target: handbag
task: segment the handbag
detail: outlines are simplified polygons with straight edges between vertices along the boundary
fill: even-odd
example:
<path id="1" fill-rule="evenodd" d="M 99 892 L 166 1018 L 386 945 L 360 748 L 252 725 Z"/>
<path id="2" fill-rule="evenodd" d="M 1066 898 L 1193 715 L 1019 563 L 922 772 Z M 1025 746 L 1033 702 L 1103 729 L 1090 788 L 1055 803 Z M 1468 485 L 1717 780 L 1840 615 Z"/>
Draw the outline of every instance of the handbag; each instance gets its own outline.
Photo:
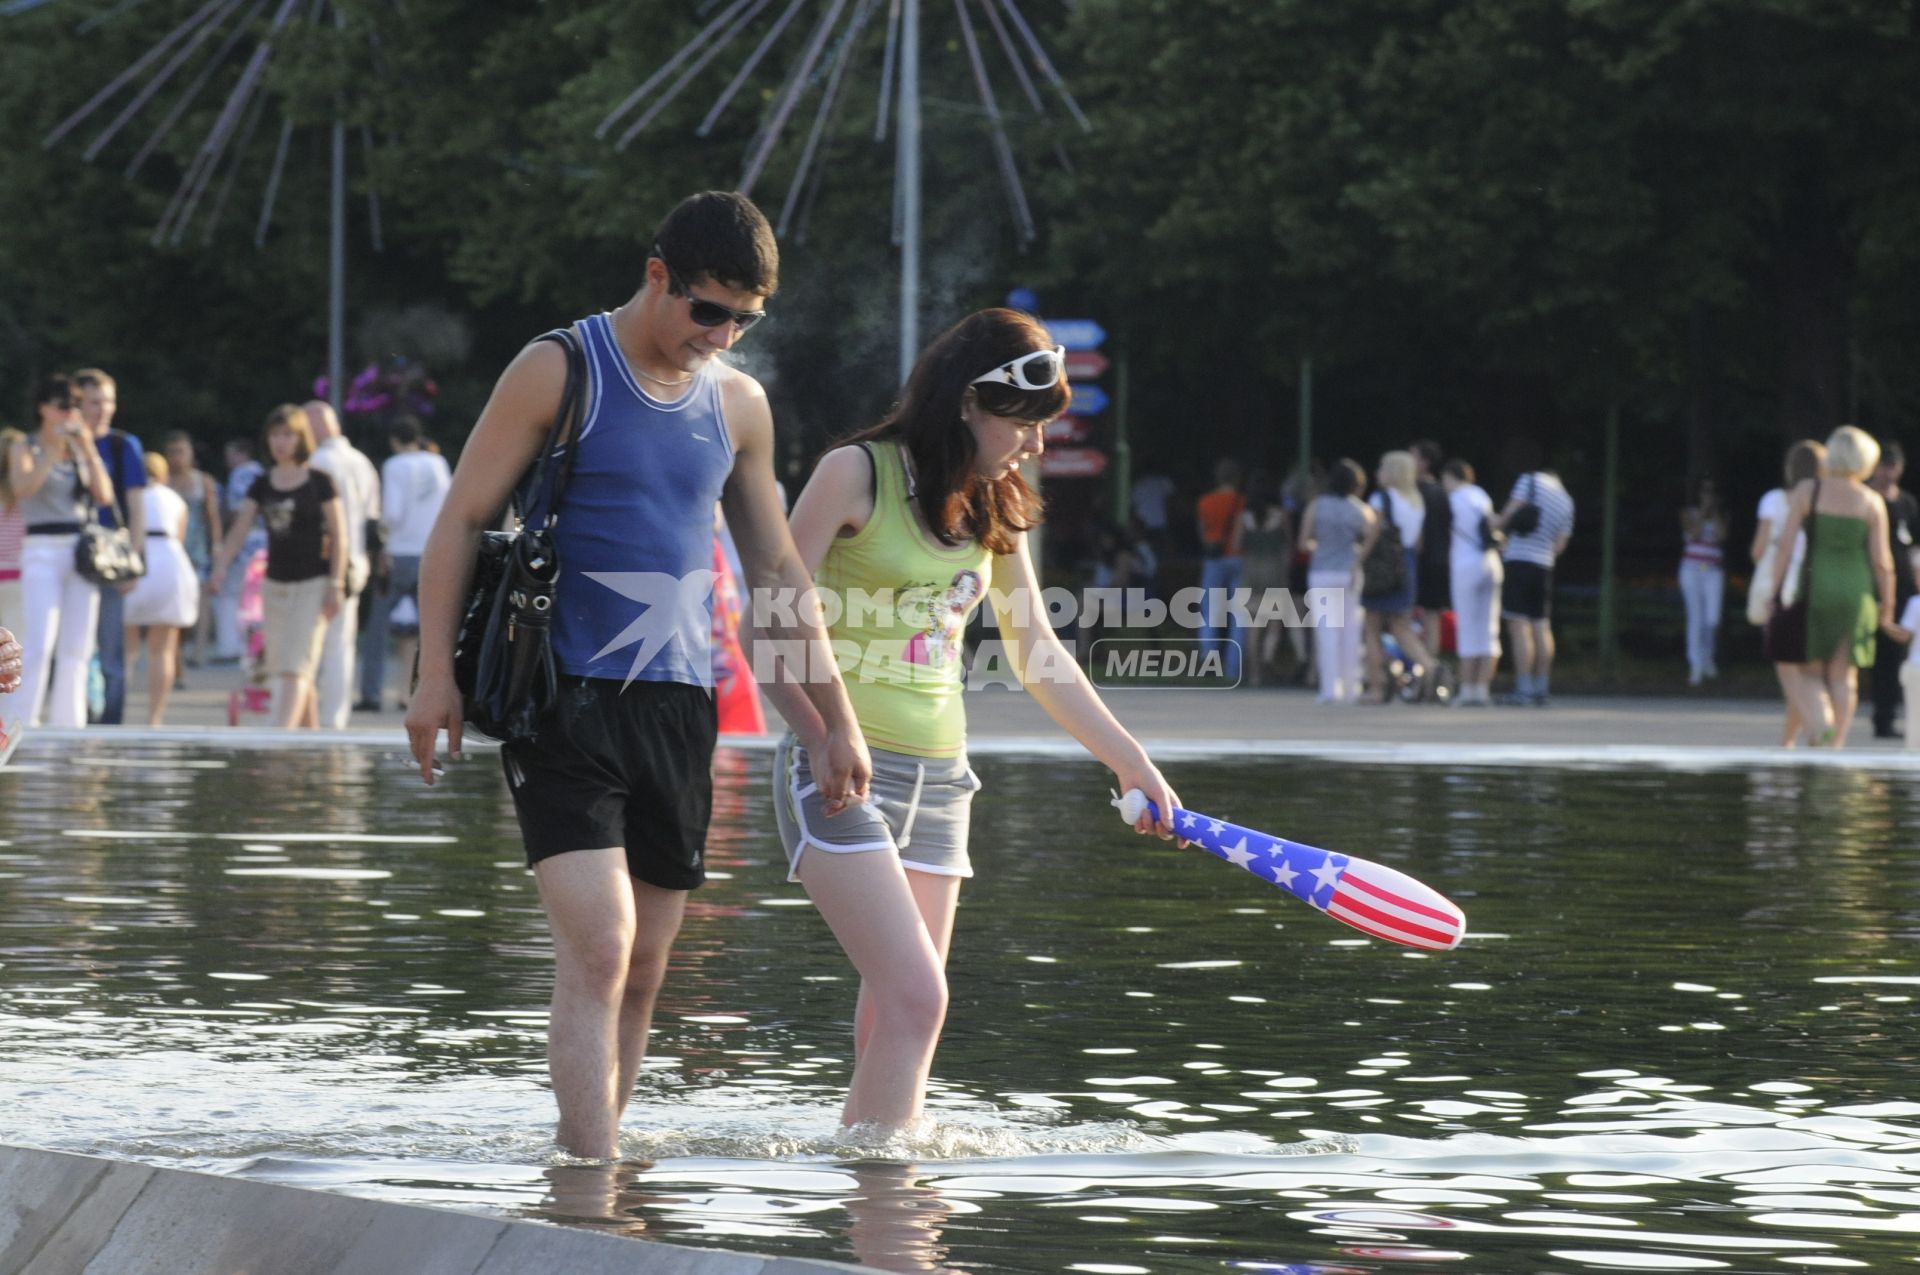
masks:
<path id="1" fill-rule="evenodd" d="M 143 557 L 136 552 L 133 539 L 114 512 L 112 527 L 93 522 L 82 525 L 74 551 L 76 573 L 94 585 L 113 586 L 134 581 L 145 575 L 146 565 Z"/>
<path id="2" fill-rule="evenodd" d="M 75 547 L 75 571 L 84 579 L 96 585 L 108 586 L 131 582 L 145 575 L 146 565 L 123 518 L 119 506 L 119 492 L 114 502 L 106 506 L 111 525 L 103 525 L 90 518 L 83 523 Z M 118 460 L 126 444 L 114 434 L 111 439 Z"/>
<path id="3" fill-rule="evenodd" d="M 1371 599 L 1385 599 L 1401 592 L 1407 584 L 1407 568 L 1404 544 L 1398 526 L 1394 522 L 1389 509 L 1380 509 L 1381 530 L 1362 565 L 1361 601 L 1364 606 Z"/>
<path id="4" fill-rule="evenodd" d="M 1533 502 L 1537 491 L 1535 474 L 1529 473 L 1527 477 L 1528 489 L 1526 501 L 1519 506 L 1508 520 L 1507 525 L 1512 532 L 1523 536 L 1530 535 L 1538 528 L 1541 518 L 1541 508 Z"/>
<path id="5" fill-rule="evenodd" d="M 1798 568 L 1804 561 L 1804 547 L 1799 555 L 1794 553 L 1792 546 L 1782 546 L 1777 526 L 1753 569 L 1749 582 L 1746 612 L 1751 625 L 1764 629 L 1768 622 L 1769 604 L 1774 595 L 1767 592 L 1766 586 L 1782 553 L 1788 554 L 1786 569 L 1777 595 L 1782 605 L 1791 605 L 1797 597 L 1800 582 Z"/>
<path id="6" fill-rule="evenodd" d="M 1479 541 L 1482 552 L 1499 551 L 1504 548 L 1507 540 L 1506 533 L 1495 526 L 1490 513 L 1484 513 L 1479 525 Z"/>
<path id="7" fill-rule="evenodd" d="M 1785 584 L 1783 580 L 1772 615 L 1768 618 L 1763 636 L 1763 648 L 1767 659 L 1774 663 L 1798 664 L 1807 662 L 1808 595 L 1811 581 L 1804 582 L 1791 602 L 1784 602 Z M 1806 533 L 1805 571 L 1811 574 L 1816 524 L 1814 516 L 1820 480 L 1815 479 L 1804 524 Z"/>
<path id="8" fill-rule="evenodd" d="M 557 698 L 559 681 L 551 644 L 552 615 L 561 568 L 554 532 L 560 499 L 572 472 L 578 448 L 570 445 L 558 465 L 554 458 L 563 441 L 578 434 L 585 406 L 586 356 L 577 336 L 569 327 L 540 337 L 563 345 L 569 361 L 565 384 L 552 430 L 525 483 L 515 493 L 516 529 L 482 533 L 469 594 L 456 637 L 453 665 L 455 682 L 463 697 L 464 721 L 482 734 L 509 743 L 534 739 Z M 523 522 L 523 515 L 537 516 L 537 523 Z"/>

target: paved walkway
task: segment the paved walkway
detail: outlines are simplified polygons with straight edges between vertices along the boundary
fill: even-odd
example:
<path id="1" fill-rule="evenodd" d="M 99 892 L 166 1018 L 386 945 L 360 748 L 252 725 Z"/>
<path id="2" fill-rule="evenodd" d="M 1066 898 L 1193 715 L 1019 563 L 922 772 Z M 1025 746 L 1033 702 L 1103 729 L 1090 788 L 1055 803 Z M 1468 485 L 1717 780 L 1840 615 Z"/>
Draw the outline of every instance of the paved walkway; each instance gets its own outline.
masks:
<path id="1" fill-rule="evenodd" d="M 1558 755 L 1578 756 L 1581 750 L 1617 751 L 1689 749 L 1774 751 L 1783 715 L 1777 700 L 1704 696 L 1639 697 L 1561 696 L 1549 708 L 1452 708 L 1433 705 L 1336 708 L 1315 704 L 1313 694 L 1299 689 L 1239 690 L 1124 689 L 1105 692 L 1104 699 L 1123 723 L 1144 740 L 1186 751 L 1204 746 L 1216 751 L 1307 752 L 1410 748 L 1426 753 L 1543 747 Z M 990 687 L 968 696 L 971 733 L 983 745 L 1014 748 L 1028 743 L 1073 748 L 1030 695 Z M 244 684 L 238 671 L 230 667 L 187 670 L 190 689 L 173 695 L 167 727 L 224 730 L 228 724 L 229 696 Z M 1875 755 L 1884 764 L 1902 764 L 1900 741 L 1875 740 L 1864 714 L 1855 720 L 1848 752 Z M 401 742 L 403 714 L 390 704 L 385 713 L 355 713 L 351 728 L 355 736 L 380 735 Z M 128 721 L 145 722 L 144 687 L 129 694 Z M 243 712 L 239 724 L 256 729 L 271 725 L 264 715 Z"/>

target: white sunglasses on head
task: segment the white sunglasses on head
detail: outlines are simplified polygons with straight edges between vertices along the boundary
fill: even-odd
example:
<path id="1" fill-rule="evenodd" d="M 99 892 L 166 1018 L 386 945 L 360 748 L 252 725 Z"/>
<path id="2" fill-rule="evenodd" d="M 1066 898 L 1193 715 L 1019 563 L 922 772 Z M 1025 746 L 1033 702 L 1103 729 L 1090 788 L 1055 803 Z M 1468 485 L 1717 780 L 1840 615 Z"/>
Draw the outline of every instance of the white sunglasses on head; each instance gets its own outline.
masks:
<path id="1" fill-rule="evenodd" d="M 974 379 L 970 384 L 988 383 L 1006 385 L 1028 391 L 1037 391 L 1051 388 L 1064 378 L 1064 347 L 1057 346 L 1021 355 Z"/>

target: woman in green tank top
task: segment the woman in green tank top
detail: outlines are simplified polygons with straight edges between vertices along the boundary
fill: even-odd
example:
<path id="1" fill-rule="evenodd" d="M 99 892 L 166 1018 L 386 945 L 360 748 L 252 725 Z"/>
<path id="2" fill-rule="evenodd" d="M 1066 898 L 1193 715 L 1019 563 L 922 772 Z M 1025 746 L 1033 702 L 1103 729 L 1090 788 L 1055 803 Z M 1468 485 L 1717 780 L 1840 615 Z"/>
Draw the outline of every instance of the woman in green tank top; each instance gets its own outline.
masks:
<path id="1" fill-rule="evenodd" d="M 1807 742 L 1815 746 L 1844 747 L 1857 704 L 1857 669 L 1873 666 L 1877 631 L 1896 631 L 1894 569 L 1884 499 L 1863 481 L 1877 466 L 1881 448 L 1871 436 L 1853 426 L 1841 426 L 1828 438 L 1822 479 L 1806 479 L 1793 489 L 1778 543 L 1790 547 L 1804 524 L 1808 543 L 1799 595 L 1804 601 L 1804 662 L 1783 662 L 1780 666 L 1783 688 L 1801 720 Z M 1768 598 L 1779 599 L 1779 576 L 1787 569 L 1786 555 L 1780 553 Z"/>
<path id="2" fill-rule="evenodd" d="M 919 358 L 897 407 L 884 421 L 825 454 L 791 512 L 794 541 L 816 583 L 834 650 L 875 763 L 871 801 L 836 813 L 812 785 L 806 756 L 825 746 L 826 730 L 789 669 L 765 689 L 792 729 L 776 766 L 776 813 L 792 868 L 862 977 L 856 1019 L 856 1058 L 844 1123 L 898 1129 L 918 1120 L 948 999 L 944 971 L 960 885 L 972 872 L 966 846 L 967 811 L 978 783 L 966 766 L 961 637 L 969 615 L 990 601 L 1010 668 L 1054 719 L 1114 772 L 1117 789 L 1142 788 L 1166 812 L 1179 801 L 1139 743 L 1111 715 L 1048 623 L 1025 533 L 1039 521 L 1039 501 L 1017 470 L 1043 450 L 1043 430 L 1070 402 L 1061 353 L 1038 322 L 1013 310 L 995 309 L 974 314 L 937 339 Z M 1136 830 L 1170 839 L 1172 827 L 1143 815 Z"/>

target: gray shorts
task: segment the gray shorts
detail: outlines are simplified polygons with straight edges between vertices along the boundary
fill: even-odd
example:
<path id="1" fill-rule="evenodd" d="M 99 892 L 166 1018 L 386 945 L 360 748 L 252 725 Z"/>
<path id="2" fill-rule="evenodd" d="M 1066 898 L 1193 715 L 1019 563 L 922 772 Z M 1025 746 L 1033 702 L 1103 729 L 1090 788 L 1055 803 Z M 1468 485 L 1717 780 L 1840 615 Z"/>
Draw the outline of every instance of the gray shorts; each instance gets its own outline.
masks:
<path id="1" fill-rule="evenodd" d="M 878 749 L 872 750 L 873 774 L 867 803 L 827 819 L 823 812 L 825 800 L 814 783 L 805 750 L 789 732 L 777 747 L 774 770 L 776 823 L 791 866 L 788 881 L 796 881 L 800 854 L 810 846 L 826 853 L 891 852 L 907 870 L 965 878 L 973 876 L 968 851 L 971 800 L 981 785 L 964 758 L 925 758 Z"/>

